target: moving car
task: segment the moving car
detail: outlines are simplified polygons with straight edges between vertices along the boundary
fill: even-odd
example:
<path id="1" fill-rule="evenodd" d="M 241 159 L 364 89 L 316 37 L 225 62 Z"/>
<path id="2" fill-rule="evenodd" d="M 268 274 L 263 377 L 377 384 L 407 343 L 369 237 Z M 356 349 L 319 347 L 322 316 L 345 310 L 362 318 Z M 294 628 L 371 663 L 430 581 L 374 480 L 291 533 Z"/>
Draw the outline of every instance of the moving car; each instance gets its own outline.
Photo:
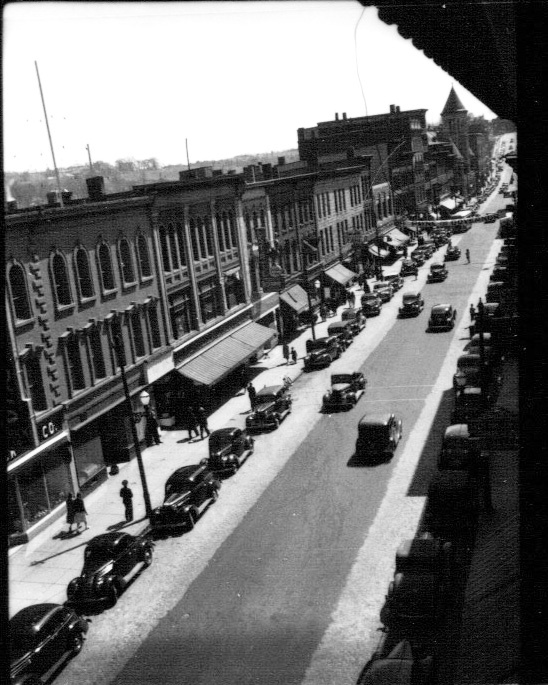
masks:
<path id="1" fill-rule="evenodd" d="M 393 289 L 390 283 L 383 281 L 379 281 L 374 283 L 373 287 L 373 291 L 378 294 L 382 302 L 388 302 L 392 299 L 393 293 Z"/>
<path id="2" fill-rule="evenodd" d="M 432 331 L 441 330 L 450 330 L 455 326 L 456 311 L 451 304 L 437 304 L 432 307 L 430 318 L 428 324 L 428 330 Z"/>
<path id="3" fill-rule="evenodd" d="M 254 409 L 246 419 L 246 427 L 248 431 L 258 431 L 278 428 L 280 422 L 292 411 L 292 398 L 287 386 L 283 384 L 278 385 L 266 386 L 257 392 Z"/>
<path id="4" fill-rule="evenodd" d="M 248 435 L 246 431 L 234 426 L 214 430 L 209 437 L 209 457 L 206 464 L 216 473 L 223 473 L 234 474 L 244 462 L 254 451 L 254 438 Z"/>
<path id="5" fill-rule="evenodd" d="M 328 336 L 332 336 L 337 338 L 340 346 L 343 351 L 347 349 L 353 341 L 354 335 L 350 323 L 347 321 L 338 321 L 329 324 L 327 330 Z"/>
<path id="6" fill-rule="evenodd" d="M 366 326 L 366 319 L 362 310 L 354 308 L 344 308 L 341 314 L 341 320 L 350 324 L 351 329 L 354 336 L 358 335 Z"/>
<path id="7" fill-rule="evenodd" d="M 416 275 L 418 274 L 418 265 L 411 259 L 403 259 L 400 272 L 401 276 Z"/>
<path id="8" fill-rule="evenodd" d="M 361 298 L 362 311 L 366 317 L 375 316 L 380 314 L 382 304 L 382 300 L 377 293 L 364 293 Z"/>
<path id="9" fill-rule="evenodd" d="M 392 413 L 384 413 L 380 414 L 371 414 L 363 416 L 358 423 L 358 436 L 356 444 L 356 455 L 361 456 L 378 456 L 392 458 L 399 442 L 402 436 L 402 421 Z"/>
<path id="10" fill-rule="evenodd" d="M 424 300 L 421 293 L 404 293 L 402 299 L 402 305 L 399 309 L 399 317 L 402 318 L 418 316 L 424 308 Z"/>
<path id="11" fill-rule="evenodd" d="M 67 599 L 73 606 L 82 606 L 98 602 L 107 603 L 112 607 L 117 601 L 120 594 L 138 573 L 152 564 L 152 552 L 154 545 L 151 539 L 145 536 L 135 536 L 119 531 L 98 535 L 89 541 L 84 552 L 84 567 L 79 577 L 71 580 L 67 588 Z"/>
<path id="12" fill-rule="evenodd" d="M 435 263 L 430 266 L 430 271 L 427 278 L 427 283 L 442 282 L 446 279 L 448 275 L 448 271 L 444 264 Z"/>
<path id="13" fill-rule="evenodd" d="M 404 284 L 403 277 L 399 274 L 393 274 L 391 275 L 385 275 L 384 281 L 388 283 L 392 286 L 394 292 L 396 292 L 402 288 Z"/>
<path id="14" fill-rule="evenodd" d="M 428 685 L 431 681 L 431 675 L 433 667 L 433 657 L 429 655 L 420 658 L 415 654 L 411 643 L 407 640 L 402 640 L 396 644 L 390 652 L 384 656 L 374 656 L 366 665 L 359 675 L 357 685 Z"/>
<path id="15" fill-rule="evenodd" d="M 323 410 L 327 412 L 340 409 L 350 409 L 357 403 L 360 397 L 364 394 L 367 382 L 362 372 L 347 373 L 333 374 L 331 377 L 331 389 L 323 396 Z"/>
<path id="16" fill-rule="evenodd" d="M 340 357 L 342 350 L 337 336 L 327 336 L 314 340 L 310 339 L 306 341 L 306 348 L 307 354 L 304 359 L 304 369 L 307 370 L 322 368 L 330 365 L 332 361 Z"/>
<path id="17" fill-rule="evenodd" d="M 455 261 L 459 259 L 461 255 L 461 251 L 459 247 L 450 245 L 448 247 L 444 258 L 445 262 L 451 261 Z"/>
<path id="18" fill-rule="evenodd" d="M 467 424 L 453 424 L 446 428 L 440 453 L 438 459 L 438 469 L 469 469 L 479 457 L 479 449 L 476 440 L 470 437 L 469 428 Z"/>
<path id="19" fill-rule="evenodd" d="M 31 685 L 49 681 L 62 665 L 81 651 L 89 628 L 88 621 L 77 614 L 72 608 L 52 603 L 44 603 L 26 607 L 12 617 L 8 626 L 11 685 Z"/>
<path id="20" fill-rule="evenodd" d="M 212 503 L 217 500 L 221 483 L 206 464 L 194 464 L 182 467 L 173 472 L 166 482 L 164 500 L 162 505 L 153 510 L 151 517 L 151 525 L 154 531 L 158 532 L 163 529 L 173 529 L 181 527 L 192 529 L 198 519 Z"/>

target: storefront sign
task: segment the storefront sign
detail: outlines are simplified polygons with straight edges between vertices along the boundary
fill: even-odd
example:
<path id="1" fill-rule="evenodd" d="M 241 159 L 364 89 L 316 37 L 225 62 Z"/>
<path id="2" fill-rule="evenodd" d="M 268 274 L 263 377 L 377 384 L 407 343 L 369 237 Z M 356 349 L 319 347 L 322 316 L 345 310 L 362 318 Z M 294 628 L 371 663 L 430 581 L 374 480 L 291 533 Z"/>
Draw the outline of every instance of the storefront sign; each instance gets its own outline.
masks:
<path id="1" fill-rule="evenodd" d="M 63 426 L 63 412 L 58 412 L 58 413 L 45 419 L 42 421 L 37 423 L 37 428 L 39 440 L 41 443 L 49 439 L 61 431 Z"/>

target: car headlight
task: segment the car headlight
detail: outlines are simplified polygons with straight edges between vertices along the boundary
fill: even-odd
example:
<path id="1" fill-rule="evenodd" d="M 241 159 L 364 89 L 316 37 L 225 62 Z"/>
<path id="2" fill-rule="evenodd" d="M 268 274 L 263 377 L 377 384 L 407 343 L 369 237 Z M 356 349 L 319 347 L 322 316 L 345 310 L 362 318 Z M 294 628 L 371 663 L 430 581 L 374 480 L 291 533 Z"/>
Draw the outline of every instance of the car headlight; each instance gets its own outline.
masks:
<path id="1" fill-rule="evenodd" d="M 229 457 L 225 455 L 221 457 L 221 461 L 223 462 L 227 462 L 229 459 Z"/>

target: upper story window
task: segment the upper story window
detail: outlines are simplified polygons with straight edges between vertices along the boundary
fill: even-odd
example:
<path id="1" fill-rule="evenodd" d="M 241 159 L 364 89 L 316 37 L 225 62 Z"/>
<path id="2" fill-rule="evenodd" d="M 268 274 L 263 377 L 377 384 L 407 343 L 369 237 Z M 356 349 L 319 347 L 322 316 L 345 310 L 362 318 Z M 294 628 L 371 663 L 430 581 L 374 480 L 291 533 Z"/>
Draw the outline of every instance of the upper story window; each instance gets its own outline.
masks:
<path id="1" fill-rule="evenodd" d="M 23 374 L 24 382 L 33 407 L 34 411 L 42 411 L 48 408 L 41 368 L 41 354 L 31 351 L 23 353 L 20 358 Z"/>
<path id="2" fill-rule="evenodd" d="M 67 306 L 73 303 L 68 270 L 66 259 L 61 252 L 55 251 L 51 258 L 50 264 L 56 302 L 59 307 Z"/>
<path id="3" fill-rule="evenodd" d="M 169 248 L 167 231 L 166 227 L 162 225 L 159 230 L 161 252 L 162 256 L 162 263 L 164 272 L 169 273 L 172 271 L 171 266 Z"/>
<path id="4" fill-rule="evenodd" d="M 152 276 L 152 272 L 149 249 L 146 237 L 142 234 L 137 235 L 137 247 L 138 261 L 141 278 L 148 278 Z"/>
<path id="5" fill-rule="evenodd" d="M 125 286 L 134 285 L 136 282 L 135 272 L 132 253 L 130 244 L 127 238 L 124 237 L 119 240 L 118 246 L 119 252 L 120 266 L 122 277 L 122 281 Z"/>
<path id="6" fill-rule="evenodd" d="M 9 273 L 8 278 L 11 297 L 16 320 L 21 321 L 26 321 L 32 318 L 32 313 L 28 291 L 28 284 L 25 271 L 21 264 L 13 262 L 9 268 Z"/>
<path id="7" fill-rule="evenodd" d="M 211 223 L 209 217 L 206 217 L 204 221 L 204 226 L 203 231 L 204 229 L 206 243 L 207 253 L 208 256 L 214 256 L 214 248 L 212 232 Z"/>
<path id="8" fill-rule="evenodd" d="M 196 220 L 193 218 L 191 218 L 189 223 L 190 225 L 190 233 L 191 241 L 193 256 L 194 261 L 200 261 L 200 250 L 199 248 L 197 231 L 198 229 Z"/>
<path id="9" fill-rule="evenodd" d="M 109 245 L 105 242 L 101 242 L 98 247 L 97 251 L 101 281 L 102 288 L 103 292 L 108 292 L 116 289 L 111 254 Z"/>
<path id="10" fill-rule="evenodd" d="M 79 296 L 81 300 L 93 298 L 95 294 L 93 281 L 89 258 L 88 251 L 82 246 L 76 247 L 75 256 L 75 262 L 78 292 Z"/>
<path id="11" fill-rule="evenodd" d="M 85 380 L 81 355 L 79 335 L 73 334 L 67 337 L 66 345 L 67 361 L 69 375 L 71 386 L 73 391 L 85 388 Z"/>
<path id="12" fill-rule="evenodd" d="M 181 266 L 186 266 L 185 240 L 184 237 L 184 227 L 181 223 L 177 222 L 175 226 L 176 230 L 176 234 L 178 242 L 179 254 L 179 258 Z"/>

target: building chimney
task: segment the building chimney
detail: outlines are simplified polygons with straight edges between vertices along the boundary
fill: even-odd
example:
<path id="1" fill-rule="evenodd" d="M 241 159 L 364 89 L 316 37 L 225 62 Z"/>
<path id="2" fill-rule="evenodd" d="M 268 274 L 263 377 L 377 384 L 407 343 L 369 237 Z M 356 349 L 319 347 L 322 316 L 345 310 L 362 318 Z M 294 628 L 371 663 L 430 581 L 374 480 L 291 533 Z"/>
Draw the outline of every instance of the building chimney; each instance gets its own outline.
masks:
<path id="1" fill-rule="evenodd" d="M 96 176 L 94 177 L 90 177 L 86 179 L 86 183 L 88 192 L 89 199 L 94 200 L 99 200 L 103 198 L 105 194 L 104 189 L 104 177 L 100 176 Z"/>
<path id="2" fill-rule="evenodd" d="M 400 106 L 396 106 L 396 113 L 400 113 Z"/>
<path id="3" fill-rule="evenodd" d="M 391 104 L 390 107 L 390 114 L 395 114 L 396 112 L 396 106 L 393 104 Z"/>
<path id="4" fill-rule="evenodd" d="M 344 121 L 345 120 L 347 119 L 347 115 L 345 111 L 342 115 Z"/>
<path id="5" fill-rule="evenodd" d="M 286 162 L 285 157 L 278 157 L 278 162 L 277 162 L 279 166 L 281 166 L 285 165 Z"/>

